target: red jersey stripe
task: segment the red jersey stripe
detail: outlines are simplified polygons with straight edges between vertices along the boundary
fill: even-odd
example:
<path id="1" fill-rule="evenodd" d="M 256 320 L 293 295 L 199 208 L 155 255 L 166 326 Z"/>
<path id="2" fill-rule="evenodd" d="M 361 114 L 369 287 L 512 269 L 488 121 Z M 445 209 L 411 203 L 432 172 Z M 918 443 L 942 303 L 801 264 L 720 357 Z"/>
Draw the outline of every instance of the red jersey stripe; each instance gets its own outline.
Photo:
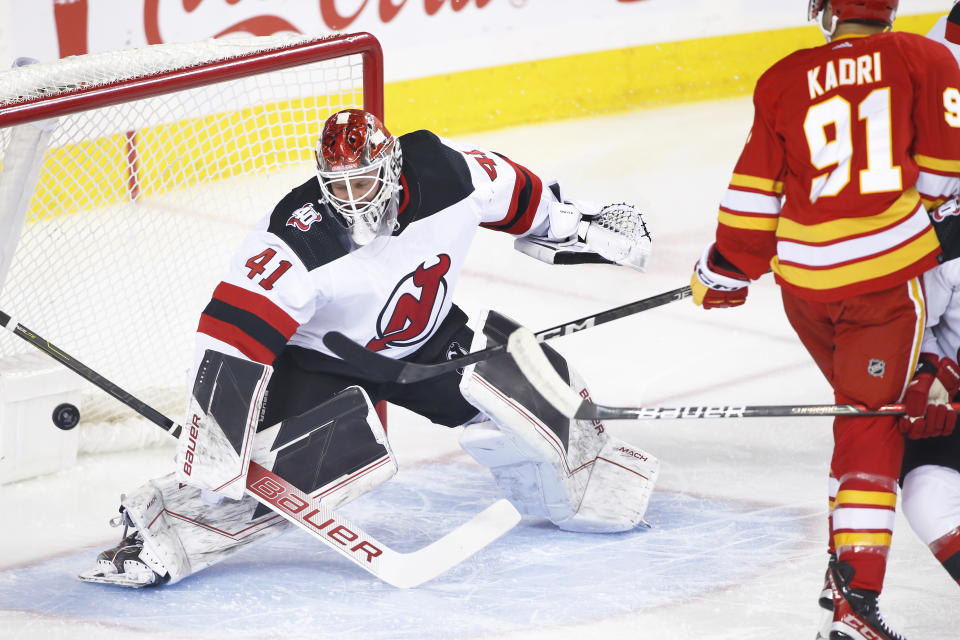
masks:
<path id="1" fill-rule="evenodd" d="M 247 311 L 261 318 L 288 340 L 299 327 L 299 323 L 282 309 L 266 297 L 231 284 L 222 281 L 214 291 L 213 298 L 242 310 Z"/>
<path id="2" fill-rule="evenodd" d="M 203 314 L 201 317 L 197 331 L 219 340 L 236 348 L 247 357 L 254 361 L 267 365 L 272 365 L 276 356 L 271 350 L 234 325 L 224 322 Z"/>

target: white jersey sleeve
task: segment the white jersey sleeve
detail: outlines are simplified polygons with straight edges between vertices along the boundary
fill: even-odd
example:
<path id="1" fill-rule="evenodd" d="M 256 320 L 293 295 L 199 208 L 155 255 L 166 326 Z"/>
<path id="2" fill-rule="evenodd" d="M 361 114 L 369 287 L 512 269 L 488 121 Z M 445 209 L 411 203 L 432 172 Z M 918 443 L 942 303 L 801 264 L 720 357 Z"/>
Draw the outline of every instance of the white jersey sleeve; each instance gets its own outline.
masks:
<path id="1" fill-rule="evenodd" d="M 948 37 L 948 27 L 951 31 L 958 26 L 950 22 L 950 16 L 942 16 L 927 35 L 927 37 L 941 43 L 948 48 L 960 64 L 960 42 L 951 41 Z M 960 10 L 956 6 L 953 11 L 954 14 L 960 14 Z"/>
<path id="2" fill-rule="evenodd" d="M 216 288 L 200 319 L 196 343 L 195 363 L 208 348 L 270 366 L 299 327 L 311 317 L 324 300 L 310 274 L 296 254 L 276 235 L 267 230 L 268 219 L 264 219 L 244 241 L 232 260 L 227 274 Z"/>
<path id="3" fill-rule="evenodd" d="M 924 274 L 924 284 L 927 312 L 927 320 L 922 350 L 955 359 L 960 349 L 960 258 L 942 264 Z"/>
<path id="4" fill-rule="evenodd" d="M 460 143 L 443 140 L 445 144 L 459 151 L 466 159 L 478 197 L 482 198 L 481 219 L 482 227 L 521 236 L 532 234 L 545 235 L 549 233 L 550 213 L 555 204 L 560 202 L 560 189 L 557 181 L 546 181 L 534 172 L 502 155 L 468 143 Z"/>

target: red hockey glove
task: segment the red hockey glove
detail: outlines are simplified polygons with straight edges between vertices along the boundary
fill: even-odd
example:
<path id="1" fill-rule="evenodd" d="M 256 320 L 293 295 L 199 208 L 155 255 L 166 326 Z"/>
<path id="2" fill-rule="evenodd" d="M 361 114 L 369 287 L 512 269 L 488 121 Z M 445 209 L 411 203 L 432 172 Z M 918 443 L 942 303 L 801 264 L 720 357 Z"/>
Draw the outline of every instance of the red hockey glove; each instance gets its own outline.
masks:
<path id="1" fill-rule="evenodd" d="M 900 418 L 898 425 L 902 433 L 911 439 L 916 439 L 950 435 L 954 430 L 958 415 L 948 404 L 960 387 L 960 368 L 956 362 L 949 358 L 940 358 L 932 353 L 922 353 L 914 376 L 907 388 L 904 398 L 904 403 L 907 415 Z"/>
<path id="2" fill-rule="evenodd" d="M 706 309 L 736 307 L 745 303 L 748 291 L 749 279 L 734 265 L 728 261 L 720 254 L 715 245 L 711 244 L 705 249 L 703 254 L 695 266 L 690 283 L 694 305 L 702 306 Z"/>

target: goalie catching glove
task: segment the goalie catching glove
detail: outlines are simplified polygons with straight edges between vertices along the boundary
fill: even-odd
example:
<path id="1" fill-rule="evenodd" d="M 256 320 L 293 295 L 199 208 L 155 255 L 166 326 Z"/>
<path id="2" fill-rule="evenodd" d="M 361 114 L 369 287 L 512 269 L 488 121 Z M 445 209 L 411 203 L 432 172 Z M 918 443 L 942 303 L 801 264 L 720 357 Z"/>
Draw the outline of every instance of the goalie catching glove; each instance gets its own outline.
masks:
<path id="1" fill-rule="evenodd" d="M 533 234 L 517 239 L 514 246 L 519 251 L 549 264 L 614 263 L 643 271 L 651 251 L 652 241 L 642 214 L 636 207 L 626 203 L 610 204 L 602 207 L 582 202 L 555 202 L 549 213 L 549 232 L 544 236 Z"/>

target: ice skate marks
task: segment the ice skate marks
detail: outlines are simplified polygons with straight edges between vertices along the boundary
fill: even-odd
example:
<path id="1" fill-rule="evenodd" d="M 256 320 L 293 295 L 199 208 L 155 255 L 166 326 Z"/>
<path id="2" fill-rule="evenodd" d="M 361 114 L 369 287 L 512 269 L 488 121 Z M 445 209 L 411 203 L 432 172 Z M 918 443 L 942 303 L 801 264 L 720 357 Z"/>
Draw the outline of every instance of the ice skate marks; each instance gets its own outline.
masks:
<path id="1" fill-rule="evenodd" d="M 578 623 L 692 598 L 742 580 L 804 543 L 804 514 L 789 508 L 755 508 L 742 504 L 655 491 L 647 516 L 654 528 L 621 534 L 576 534 L 559 531 L 545 521 L 525 520 L 505 537 L 441 577 L 417 589 L 402 592 L 355 571 L 351 564 L 297 532 L 252 549 L 170 587 L 141 591 L 80 583 L 72 577 L 97 551 L 90 549 L 0 573 L 0 609 L 25 611 L 66 621 L 79 620 L 149 632 L 156 630 L 234 633 L 239 637 L 269 633 L 299 637 L 319 628 L 331 635 L 389 640 L 421 639 L 479 635 Z M 432 465 L 404 471 L 394 480 L 350 505 L 344 512 L 387 541 L 405 540 L 413 549 L 452 528 L 496 497 L 484 470 L 458 465 Z M 445 611 L 440 623 L 435 612 Z"/>

